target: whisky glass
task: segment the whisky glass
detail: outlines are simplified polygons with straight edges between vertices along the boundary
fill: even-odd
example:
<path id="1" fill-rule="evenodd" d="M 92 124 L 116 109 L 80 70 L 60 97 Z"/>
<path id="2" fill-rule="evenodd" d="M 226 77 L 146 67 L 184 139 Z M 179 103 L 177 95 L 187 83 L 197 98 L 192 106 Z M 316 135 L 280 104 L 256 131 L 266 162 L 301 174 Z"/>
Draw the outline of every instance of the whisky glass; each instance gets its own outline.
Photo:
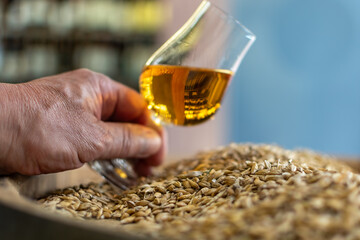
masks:
<path id="1" fill-rule="evenodd" d="M 222 10 L 209 1 L 204 0 L 184 25 L 149 58 L 144 67 L 139 79 L 140 91 L 147 102 L 152 113 L 154 121 L 159 124 L 169 124 L 185 126 L 199 124 L 213 117 L 220 107 L 225 91 L 247 52 L 255 40 L 255 35 L 233 17 Z M 125 189 L 135 183 L 137 179 L 129 161 L 125 159 L 113 159 L 111 160 L 100 160 L 94 161 L 90 165 L 110 182 L 121 189 Z"/>
<path id="2" fill-rule="evenodd" d="M 202 1 L 199 7 L 186 23 L 164 44 L 153 54 L 147 62 L 140 77 L 139 85 L 141 93 L 148 103 L 148 108 L 152 111 L 155 122 L 164 124 L 185 125 L 193 125 L 201 123 L 212 117 L 220 107 L 226 89 L 245 55 L 256 38 L 248 29 L 231 16 L 208 1 Z"/>

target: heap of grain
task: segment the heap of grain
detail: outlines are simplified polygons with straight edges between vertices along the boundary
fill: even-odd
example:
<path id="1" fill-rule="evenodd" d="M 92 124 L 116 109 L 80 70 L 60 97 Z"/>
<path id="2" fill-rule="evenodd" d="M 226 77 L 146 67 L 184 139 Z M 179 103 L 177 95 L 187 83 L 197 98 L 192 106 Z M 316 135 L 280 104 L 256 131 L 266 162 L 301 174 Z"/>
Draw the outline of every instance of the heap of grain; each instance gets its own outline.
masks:
<path id="1" fill-rule="evenodd" d="M 238 145 L 234 144 L 214 151 L 202 153 L 190 159 L 182 161 L 167 167 L 162 173 L 143 181 L 136 187 L 121 193 L 114 192 L 108 184 L 93 184 L 61 190 L 39 201 L 47 208 L 81 218 L 110 219 L 118 220 L 122 228 L 143 235 L 157 238 L 162 237 L 170 239 L 229 239 L 233 238 L 296 239 L 344 239 L 360 239 L 360 177 L 343 164 L 324 156 L 308 151 L 288 151 L 276 146 L 266 145 Z"/>

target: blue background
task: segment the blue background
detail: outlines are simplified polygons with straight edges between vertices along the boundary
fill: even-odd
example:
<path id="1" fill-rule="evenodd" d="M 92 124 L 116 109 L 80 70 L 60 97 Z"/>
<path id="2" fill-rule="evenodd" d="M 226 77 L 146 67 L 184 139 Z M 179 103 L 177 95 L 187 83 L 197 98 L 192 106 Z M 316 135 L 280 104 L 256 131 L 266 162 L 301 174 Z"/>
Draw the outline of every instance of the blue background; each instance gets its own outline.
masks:
<path id="1" fill-rule="evenodd" d="M 341 155 L 360 156 L 360 1 L 322 0 L 324 1 L 304 0 L 298 1 L 292 0 L 245 0 L 241 1 L 233 1 L 232 14 L 253 32 L 258 38 L 246 56 L 232 82 L 226 102 L 230 105 L 231 116 L 229 118 L 229 141 L 242 142 L 256 142 L 275 143 L 288 148 L 307 147 L 318 151 Z"/>

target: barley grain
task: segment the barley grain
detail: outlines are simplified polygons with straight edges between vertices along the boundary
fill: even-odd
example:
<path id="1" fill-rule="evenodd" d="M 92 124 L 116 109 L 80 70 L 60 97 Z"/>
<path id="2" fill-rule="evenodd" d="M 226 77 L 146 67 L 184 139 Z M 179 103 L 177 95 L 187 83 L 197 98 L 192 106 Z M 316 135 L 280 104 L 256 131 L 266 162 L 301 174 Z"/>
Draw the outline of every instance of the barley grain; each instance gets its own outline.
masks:
<path id="1" fill-rule="evenodd" d="M 201 153 L 188 160 L 183 160 L 169 166 L 149 179 L 140 179 L 138 186 L 118 194 L 106 183 L 83 185 L 57 191 L 39 201 L 44 207 L 65 214 L 82 218 L 107 219 L 118 220 L 124 230 L 138 233 L 151 238 L 186 239 L 360 239 L 360 177 L 347 166 L 328 157 L 309 151 L 290 151 L 271 145 L 232 144 L 209 152 Z"/>

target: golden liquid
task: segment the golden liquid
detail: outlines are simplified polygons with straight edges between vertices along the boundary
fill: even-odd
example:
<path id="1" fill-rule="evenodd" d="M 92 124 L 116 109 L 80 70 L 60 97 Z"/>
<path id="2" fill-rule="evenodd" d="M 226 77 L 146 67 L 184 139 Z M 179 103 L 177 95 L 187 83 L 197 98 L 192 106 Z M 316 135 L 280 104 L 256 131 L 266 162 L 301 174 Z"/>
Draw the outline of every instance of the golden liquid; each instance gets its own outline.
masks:
<path id="1" fill-rule="evenodd" d="M 151 65 L 145 67 L 140 77 L 140 91 L 148 103 L 148 108 L 153 111 L 156 117 L 162 121 L 168 123 L 172 123 L 176 125 L 192 125 L 200 123 L 210 118 L 219 109 L 222 98 L 233 74 L 230 70 L 225 70 L 198 68 L 164 65 Z"/>

